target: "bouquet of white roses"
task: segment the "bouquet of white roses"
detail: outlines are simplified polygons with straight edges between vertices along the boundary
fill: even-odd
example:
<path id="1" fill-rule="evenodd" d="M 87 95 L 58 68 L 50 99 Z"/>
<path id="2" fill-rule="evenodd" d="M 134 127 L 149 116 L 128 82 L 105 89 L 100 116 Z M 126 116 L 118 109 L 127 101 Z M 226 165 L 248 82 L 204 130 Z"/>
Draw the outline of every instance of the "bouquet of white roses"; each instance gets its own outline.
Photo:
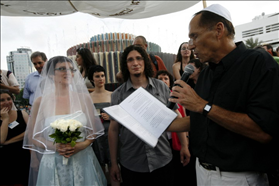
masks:
<path id="1" fill-rule="evenodd" d="M 61 143 L 65 144 L 70 143 L 72 147 L 74 147 L 76 143 L 76 140 L 81 138 L 83 137 L 80 137 L 81 132 L 79 130 L 80 127 L 82 127 L 82 125 L 79 121 L 72 119 L 58 119 L 51 123 L 50 125 L 55 131 L 53 134 L 49 135 L 52 138 L 54 138 L 54 143 Z M 68 160 L 68 159 L 63 156 L 63 164 L 67 164 Z"/>

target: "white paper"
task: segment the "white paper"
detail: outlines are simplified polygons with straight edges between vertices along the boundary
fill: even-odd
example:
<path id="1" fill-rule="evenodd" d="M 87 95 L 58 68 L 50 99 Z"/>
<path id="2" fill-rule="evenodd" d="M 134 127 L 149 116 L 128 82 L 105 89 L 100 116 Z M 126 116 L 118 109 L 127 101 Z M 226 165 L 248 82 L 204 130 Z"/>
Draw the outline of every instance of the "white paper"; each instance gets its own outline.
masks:
<path id="1" fill-rule="evenodd" d="M 127 128 L 144 141 L 153 147 L 155 147 L 158 141 L 158 139 L 161 135 L 166 129 L 172 121 L 176 118 L 177 114 L 173 111 L 168 108 L 156 98 L 149 93 L 144 89 L 140 87 L 128 97 L 124 100 L 118 105 L 116 105 L 104 108 L 105 112 L 106 112 L 112 117 Z"/>

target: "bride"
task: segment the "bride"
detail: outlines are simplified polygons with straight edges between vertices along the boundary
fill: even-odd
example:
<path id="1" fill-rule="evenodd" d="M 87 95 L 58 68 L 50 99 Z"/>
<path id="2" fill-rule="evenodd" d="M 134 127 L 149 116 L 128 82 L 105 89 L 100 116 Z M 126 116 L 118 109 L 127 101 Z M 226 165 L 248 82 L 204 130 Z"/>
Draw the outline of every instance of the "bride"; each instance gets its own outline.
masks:
<path id="1" fill-rule="evenodd" d="M 93 140 L 104 134 L 104 129 L 82 78 L 81 74 L 76 70 L 76 66 L 68 57 L 58 56 L 50 59 L 45 66 L 43 70 L 39 85 L 35 94 L 35 101 L 32 107 L 31 114 L 25 134 L 23 148 L 32 150 L 29 181 L 29 185 L 35 185 L 76 186 L 83 185 L 106 186 L 106 179 L 95 155 L 91 147 Z M 70 119 L 79 121 L 83 126 L 79 129 L 81 138 L 76 141 L 76 145 L 73 147 L 69 144 L 54 143 L 54 139 L 49 136 L 56 131 L 49 124 L 59 119 Z M 68 162 L 63 164 L 64 158 L 67 158 Z"/>

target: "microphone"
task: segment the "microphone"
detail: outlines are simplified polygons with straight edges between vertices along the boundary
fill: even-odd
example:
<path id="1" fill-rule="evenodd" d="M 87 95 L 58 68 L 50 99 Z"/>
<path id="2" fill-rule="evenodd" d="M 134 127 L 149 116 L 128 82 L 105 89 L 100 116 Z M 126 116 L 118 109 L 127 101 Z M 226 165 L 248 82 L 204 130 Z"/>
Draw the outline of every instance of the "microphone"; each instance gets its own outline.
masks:
<path id="1" fill-rule="evenodd" d="M 188 80 L 190 76 L 194 71 L 194 66 L 190 64 L 189 64 L 185 67 L 184 72 L 181 77 L 181 81 L 182 80 L 187 83 Z M 173 108 L 175 105 L 176 104 L 172 102 L 168 102 L 167 107 L 171 109 L 173 109 Z M 178 86 L 182 87 L 178 84 L 174 84 L 174 86 Z M 169 98 L 176 98 L 178 97 L 172 96 Z"/>

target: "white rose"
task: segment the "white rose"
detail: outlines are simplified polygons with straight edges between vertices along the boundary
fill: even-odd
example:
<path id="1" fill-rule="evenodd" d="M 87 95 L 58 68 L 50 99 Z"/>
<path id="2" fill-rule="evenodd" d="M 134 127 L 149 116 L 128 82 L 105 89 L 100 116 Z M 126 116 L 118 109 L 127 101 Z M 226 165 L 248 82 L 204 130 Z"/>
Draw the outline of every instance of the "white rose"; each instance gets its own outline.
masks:
<path id="1" fill-rule="evenodd" d="M 59 120 L 56 120 L 50 124 L 51 127 L 55 129 L 58 129 L 59 127 Z"/>
<path id="2" fill-rule="evenodd" d="M 61 123 L 60 126 L 60 131 L 62 132 L 66 132 L 68 128 L 68 124 L 66 123 Z"/>
<path id="3" fill-rule="evenodd" d="M 70 131 L 74 132 L 77 128 L 82 127 L 82 125 L 79 121 L 71 119 L 67 122 L 69 123 L 69 127 Z"/>

